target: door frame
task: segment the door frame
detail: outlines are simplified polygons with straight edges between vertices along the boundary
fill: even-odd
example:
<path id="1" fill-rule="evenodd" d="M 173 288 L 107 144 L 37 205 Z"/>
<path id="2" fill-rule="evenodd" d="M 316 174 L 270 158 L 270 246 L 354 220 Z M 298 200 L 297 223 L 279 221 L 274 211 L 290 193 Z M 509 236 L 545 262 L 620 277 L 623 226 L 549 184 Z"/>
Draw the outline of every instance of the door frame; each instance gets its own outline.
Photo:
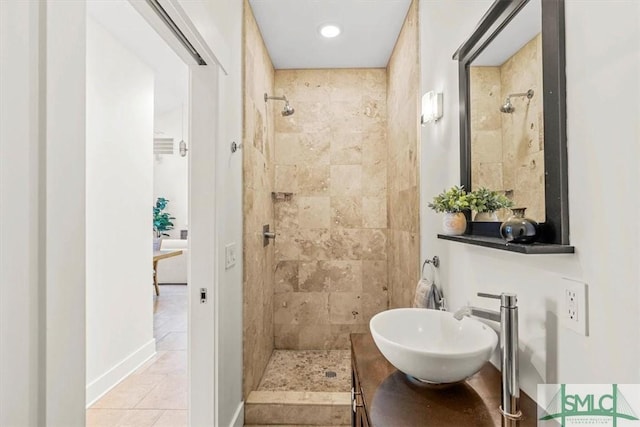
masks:
<path id="1" fill-rule="evenodd" d="M 44 92 L 46 103 L 45 194 L 46 202 L 45 225 L 46 229 L 45 318 L 45 366 L 44 415 L 46 426 L 81 426 L 85 424 L 86 364 L 85 345 L 86 323 L 85 204 L 86 84 L 86 1 L 68 2 L 51 0 L 46 3 L 40 26 L 45 32 L 46 49 L 41 58 L 47 68 Z M 211 97 L 207 106 L 201 98 L 194 106 L 195 96 L 189 96 L 190 130 L 190 150 L 199 156 L 190 156 L 190 188 L 210 188 L 207 192 L 197 194 L 198 204 L 192 207 L 190 198 L 189 226 L 198 236 L 194 245 L 191 230 L 189 245 L 189 356 L 194 355 L 189 364 L 189 403 L 190 425 L 216 425 L 218 412 L 217 379 L 218 297 L 218 254 L 216 186 L 216 143 L 222 136 L 217 105 L 221 103 L 219 85 L 219 73 L 224 70 L 214 54 L 214 46 L 208 46 L 176 0 L 165 0 L 161 2 L 181 29 L 204 58 L 208 65 L 199 67 L 155 14 L 146 2 L 128 0 L 190 67 L 190 91 L 206 90 Z M 212 114 L 209 122 L 194 125 L 190 118 L 202 114 Z M 199 288 L 206 288 L 210 297 L 207 304 L 200 304 Z M 224 51 L 226 45 L 217 49 Z"/>

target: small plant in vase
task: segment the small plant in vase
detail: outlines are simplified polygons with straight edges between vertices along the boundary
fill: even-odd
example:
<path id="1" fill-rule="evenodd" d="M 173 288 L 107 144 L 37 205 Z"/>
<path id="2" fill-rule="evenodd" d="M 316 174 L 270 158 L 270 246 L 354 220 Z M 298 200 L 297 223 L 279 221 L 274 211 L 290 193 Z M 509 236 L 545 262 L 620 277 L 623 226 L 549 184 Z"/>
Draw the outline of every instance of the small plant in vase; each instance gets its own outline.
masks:
<path id="1" fill-rule="evenodd" d="M 153 247 L 154 251 L 160 250 L 161 244 L 161 240 L 163 236 L 170 236 L 166 232 L 173 229 L 174 225 L 172 221 L 176 218 L 164 211 L 169 201 L 162 197 L 161 197 L 156 200 L 156 204 L 153 208 L 153 220 L 154 240 Z"/>
<path id="2" fill-rule="evenodd" d="M 499 221 L 496 212 L 501 209 L 509 208 L 513 206 L 513 201 L 501 193 L 482 187 L 468 194 L 471 211 L 472 210 L 476 212 L 474 219 L 476 221 L 486 221 L 495 222 Z"/>
<path id="3" fill-rule="evenodd" d="M 443 222 L 443 233 L 447 235 L 460 235 L 465 233 L 467 222 L 463 211 L 470 209 L 470 200 L 468 195 L 462 186 L 454 186 L 449 189 L 435 196 L 432 202 L 427 206 L 439 213 L 444 213 Z"/>

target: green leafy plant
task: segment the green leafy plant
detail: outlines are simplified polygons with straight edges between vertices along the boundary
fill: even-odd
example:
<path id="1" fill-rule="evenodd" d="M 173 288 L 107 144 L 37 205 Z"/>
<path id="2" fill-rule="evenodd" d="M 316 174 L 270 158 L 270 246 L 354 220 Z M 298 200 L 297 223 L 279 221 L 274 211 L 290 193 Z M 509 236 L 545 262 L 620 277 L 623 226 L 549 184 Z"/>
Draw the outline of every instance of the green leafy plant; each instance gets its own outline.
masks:
<path id="1" fill-rule="evenodd" d="M 486 188 L 480 188 L 468 194 L 469 200 L 470 208 L 478 213 L 483 212 L 494 212 L 500 209 L 513 207 L 513 201 L 497 191 L 493 191 Z"/>
<path id="2" fill-rule="evenodd" d="M 153 208 L 153 229 L 156 234 L 157 238 L 164 236 L 169 236 L 166 231 L 172 230 L 174 225 L 172 221 L 176 218 L 172 216 L 168 213 L 164 211 L 169 201 L 166 199 L 161 197 L 156 200 L 156 204 Z"/>
<path id="3" fill-rule="evenodd" d="M 463 186 L 454 186 L 449 189 L 442 192 L 434 197 L 432 202 L 427 205 L 436 212 L 443 212 L 452 213 L 461 212 L 470 208 L 470 204 L 469 197 Z"/>

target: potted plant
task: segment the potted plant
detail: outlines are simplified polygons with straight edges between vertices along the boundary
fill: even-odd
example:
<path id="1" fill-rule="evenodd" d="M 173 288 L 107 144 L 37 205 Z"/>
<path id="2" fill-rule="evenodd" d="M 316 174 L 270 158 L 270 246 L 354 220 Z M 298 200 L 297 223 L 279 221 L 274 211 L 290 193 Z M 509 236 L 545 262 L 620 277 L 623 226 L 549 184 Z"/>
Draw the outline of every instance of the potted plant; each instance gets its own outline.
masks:
<path id="1" fill-rule="evenodd" d="M 176 217 L 173 217 L 168 213 L 164 211 L 169 201 L 162 197 L 157 198 L 155 206 L 153 208 L 153 220 L 154 240 L 153 247 L 154 251 L 160 250 L 161 244 L 161 240 L 163 236 L 170 236 L 166 232 L 173 229 L 174 225 L 172 221 Z"/>
<path id="2" fill-rule="evenodd" d="M 501 193 L 482 187 L 468 194 L 471 211 L 472 210 L 476 212 L 474 219 L 476 221 L 488 221 L 495 222 L 499 220 L 495 212 L 501 209 L 513 207 L 513 201 Z"/>
<path id="3" fill-rule="evenodd" d="M 443 220 L 443 234 L 450 235 L 460 235 L 465 233 L 467 222 L 463 211 L 470 208 L 469 196 L 462 186 L 454 186 L 449 189 L 435 196 L 432 202 L 427 206 L 439 213 L 445 213 Z"/>

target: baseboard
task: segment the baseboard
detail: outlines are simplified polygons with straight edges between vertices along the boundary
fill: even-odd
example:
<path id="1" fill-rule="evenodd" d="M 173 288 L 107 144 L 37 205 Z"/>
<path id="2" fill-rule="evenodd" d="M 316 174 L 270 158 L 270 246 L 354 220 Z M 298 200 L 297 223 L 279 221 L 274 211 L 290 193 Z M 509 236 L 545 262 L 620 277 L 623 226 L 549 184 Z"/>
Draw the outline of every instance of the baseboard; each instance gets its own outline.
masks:
<path id="1" fill-rule="evenodd" d="M 243 427 L 244 425 L 244 401 L 241 401 L 236 411 L 230 424 L 230 427 Z"/>
<path id="2" fill-rule="evenodd" d="M 89 407 L 105 394 L 156 354 L 156 341 L 154 337 L 148 342 L 98 378 L 86 386 L 86 406 Z"/>

